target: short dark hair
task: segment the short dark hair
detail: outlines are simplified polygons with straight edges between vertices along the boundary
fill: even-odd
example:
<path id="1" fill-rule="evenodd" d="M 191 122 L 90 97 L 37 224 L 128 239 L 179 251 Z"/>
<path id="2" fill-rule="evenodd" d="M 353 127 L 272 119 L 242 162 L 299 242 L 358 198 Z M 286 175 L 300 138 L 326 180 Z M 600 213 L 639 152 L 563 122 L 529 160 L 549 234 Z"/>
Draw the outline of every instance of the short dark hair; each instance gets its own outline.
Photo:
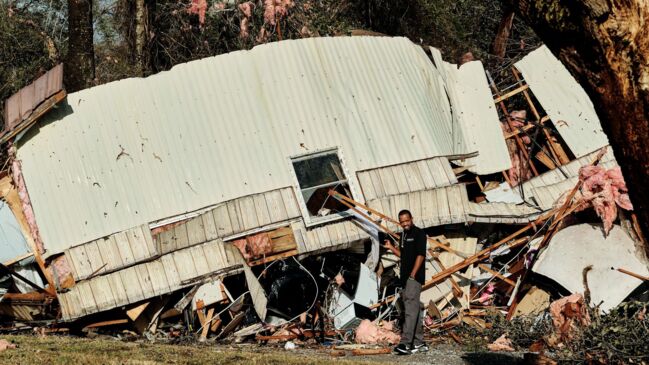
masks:
<path id="1" fill-rule="evenodd" d="M 402 209 L 404 210 L 401 210 L 398 214 L 399 217 L 403 215 L 408 215 L 411 219 L 412 217 L 412 215 L 410 211 L 406 209 Z"/>

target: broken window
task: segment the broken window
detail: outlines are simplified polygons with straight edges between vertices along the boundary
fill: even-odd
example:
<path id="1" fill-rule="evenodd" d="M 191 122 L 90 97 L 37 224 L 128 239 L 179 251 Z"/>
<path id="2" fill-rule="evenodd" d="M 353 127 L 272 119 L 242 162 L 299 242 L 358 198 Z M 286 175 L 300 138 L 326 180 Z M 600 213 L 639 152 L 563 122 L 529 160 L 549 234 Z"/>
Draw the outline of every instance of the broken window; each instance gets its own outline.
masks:
<path id="1" fill-rule="evenodd" d="M 310 217 L 322 217 L 341 212 L 346 211 L 347 207 L 328 195 L 328 191 L 332 189 L 347 196 L 352 197 L 346 176 L 344 175 L 342 165 L 336 150 L 296 157 L 292 161 L 293 166 L 298 182 L 300 191 L 307 211 Z"/>

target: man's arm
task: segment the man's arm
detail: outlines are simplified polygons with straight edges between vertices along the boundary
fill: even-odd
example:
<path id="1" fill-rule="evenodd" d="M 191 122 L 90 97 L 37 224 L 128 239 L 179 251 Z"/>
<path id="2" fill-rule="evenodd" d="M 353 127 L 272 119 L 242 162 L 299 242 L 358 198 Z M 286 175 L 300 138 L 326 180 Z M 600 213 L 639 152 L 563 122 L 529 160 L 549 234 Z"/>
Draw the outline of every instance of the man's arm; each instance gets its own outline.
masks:
<path id="1" fill-rule="evenodd" d="M 391 242 L 387 239 L 385 240 L 384 241 L 384 247 L 386 248 L 398 257 L 400 257 L 400 249 L 391 244 Z"/>
<path id="2" fill-rule="evenodd" d="M 422 231 L 416 236 L 416 243 L 415 241 L 417 255 L 412 270 L 409 277 L 415 279 L 417 271 L 419 271 L 423 264 L 426 256 L 427 238 L 426 234 Z"/>
<path id="3" fill-rule="evenodd" d="M 415 278 L 417 272 L 423 264 L 424 260 L 424 256 L 420 255 L 417 255 L 414 263 L 413 268 L 410 274 L 410 278 Z"/>

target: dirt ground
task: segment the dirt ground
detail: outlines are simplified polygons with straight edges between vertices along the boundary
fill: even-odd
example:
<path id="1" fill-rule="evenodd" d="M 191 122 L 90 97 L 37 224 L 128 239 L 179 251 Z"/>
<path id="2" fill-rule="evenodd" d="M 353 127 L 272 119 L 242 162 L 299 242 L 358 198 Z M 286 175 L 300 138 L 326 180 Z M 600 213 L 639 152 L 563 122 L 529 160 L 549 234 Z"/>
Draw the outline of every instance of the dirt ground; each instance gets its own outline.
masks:
<path id="1" fill-rule="evenodd" d="M 429 353 L 400 357 L 392 355 L 380 355 L 359 357 L 355 356 L 334 357 L 330 355 L 330 350 L 322 348 L 286 350 L 280 345 L 259 346 L 255 344 L 233 345 L 198 344 L 184 345 L 154 344 L 145 342 L 127 342 L 109 337 L 101 337 L 92 339 L 63 336 L 52 336 L 40 337 L 28 335 L 6 335 L 0 337 L 17 345 L 17 349 L 8 349 L 0 353 L 0 364 L 67 364 L 77 365 L 84 364 L 245 364 L 279 364 L 283 365 L 296 364 L 329 364 L 335 362 L 339 364 L 393 364 L 397 361 L 401 364 L 515 364 L 521 362 L 521 356 L 505 354 L 471 353 L 464 352 L 457 346 L 444 344 L 434 346 Z"/>

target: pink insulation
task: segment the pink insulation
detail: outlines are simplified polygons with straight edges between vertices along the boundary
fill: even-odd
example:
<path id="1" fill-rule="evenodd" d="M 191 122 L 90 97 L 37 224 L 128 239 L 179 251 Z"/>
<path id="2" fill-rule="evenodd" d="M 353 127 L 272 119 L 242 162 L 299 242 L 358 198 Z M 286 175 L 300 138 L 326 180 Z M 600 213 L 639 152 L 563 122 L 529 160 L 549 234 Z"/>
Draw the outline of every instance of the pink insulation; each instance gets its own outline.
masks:
<path id="1" fill-rule="evenodd" d="M 239 33 L 240 38 L 249 38 L 249 30 L 250 18 L 252 17 L 252 13 L 254 6 L 253 2 L 248 1 L 238 5 L 238 10 L 242 13 L 242 17 L 240 21 L 240 35 Z"/>
<path id="2" fill-rule="evenodd" d="M 584 166 L 579 171 L 579 178 L 582 182 L 582 186 L 581 190 L 582 194 L 581 202 L 585 207 L 592 206 L 603 222 L 605 232 L 608 233 L 612 227 L 614 222 L 617 217 L 617 211 L 618 207 L 627 210 L 633 210 L 624 179 L 619 166 L 608 170 L 601 166 Z"/>
<path id="3" fill-rule="evenodd" d="M 392 322 L 383 322 L 382 326 L 364 318 L 356 329 L 355 334 L 355 342 L 361 344 L 397 344 L 400 340 L 400 335 L 394 332 L 394 326 Z"/>
<path id="4" fill-rule="evenodd" d="M 256 258 L 264 256 L 268 254 L 272 253 L 272 241 L 267 233 L 261 233 L 256 235 L 250 236 L 246 238 L 237 240 L 233 242 L 233 243 L 240 251 L 245 259 L 248 260 L 252 258 Z"/>
<path id="5" fill-rule="evenodd" d="M 274 26 L 277 22 L 279 20 L 288 14 L 288 10 L 294 6 L 293 0 L 264 0 L 264 18 L 265 22 Z"/>
<path id="6" fill-rule="evenodd" d="M 554 329 L 561 339 L 568 339 L 572 337 L 578 327 L 589 325 L 591 321 L 582 295 L 578 293 L 575 293 L 569 296 L 564 297 L 555 301 L 550 304 L 550 312 L 553 322 Z"/>
<path id="7" fill-rule="evenodd" d="M 208 5 L 207 4 L 207 0 L 191 0 L 191 3 L 189 8 L 188 11 L 190 14 L 198 15 L 199 19 L 199 23 L 202 27 L 205 21 L 205 16 Z"/>
<path id="8" fill-rule="evenodd" d="M 28 223 L 31 235 L 40 254 L 44 252 L 44 247 L 38 228 L 27 189 L 22 173 L 20 161 L 14 158 L 12 161 L 12 174 L 13 180 L 17 187 L 18 193 L 22 206 L 23 212 Z"/>
<path id="9" fill-rule="evenodd" d="M 506 334 L 503 334 L 497 339 L 492 343 L 487 345 L 489 351 L 498 352 L 503 351 L 508 352 L 510 352 L 514 351 L 513 345 L 511 340 L 507 338 L 506 339 Z"/>
<path id="10" fill-rule="evenodd" d="M 512 163 L 512 168 L 507 173 L 512 186 L 517 186 L 522 181 L 526 181 L 532 177 L 532 173 L 523 154 L 518 145 L 515 138 L 508 138 L 506 142 Z M 512 128 L 506 123 L 500 123 L 504 134 L 515 132 L 519 128 L 523 127 L 527 124 L 526 117 L 526 111 L 522 110 L 520 111 L 514 111 L 510 113 L 510 123 Z M 520 138 L 525 146 L 531 143 L 530 137 L 524 135 Z"/>

